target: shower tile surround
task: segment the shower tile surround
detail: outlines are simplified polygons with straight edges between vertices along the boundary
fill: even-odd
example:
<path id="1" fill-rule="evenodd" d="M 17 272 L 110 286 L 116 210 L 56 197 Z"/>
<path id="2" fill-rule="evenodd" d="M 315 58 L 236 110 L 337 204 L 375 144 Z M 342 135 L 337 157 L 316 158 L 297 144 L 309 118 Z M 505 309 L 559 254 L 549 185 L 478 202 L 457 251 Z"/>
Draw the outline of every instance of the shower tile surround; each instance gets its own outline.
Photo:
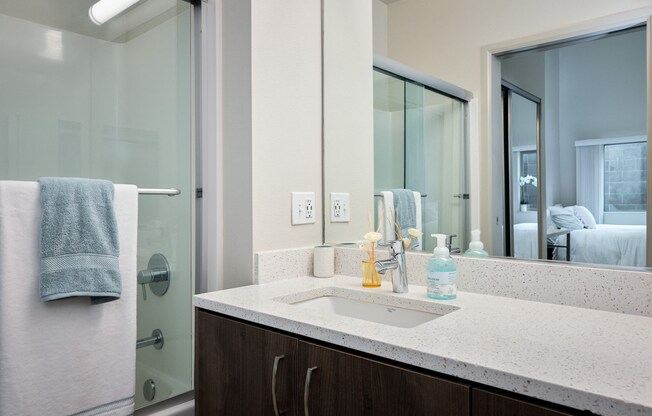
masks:
<path id="1" fill-rule="evenodd" d="M 652 317 L 652 272 L 644 271 L 581 266 L 548 262 L 533 262 L 500 258 L 479 259 L 455 256 L 458 269 L 458 291 L 468 292 L 591 309 Z M 312 275 L 312 247 L 259 252 L 255 254 L 255 284 L 262 284 L 292 278 Z M 356 248 L 335 247 L 335 274 L 361 277 L 361 262 L 366 255 Z M 407 257 L 407 270 L 410 285 L 426 286 L 425 272 L 430 253 L 418 253 L 408 252 Z M 384 280 L 389 280 L 389 276 L 385 276 Z"/>

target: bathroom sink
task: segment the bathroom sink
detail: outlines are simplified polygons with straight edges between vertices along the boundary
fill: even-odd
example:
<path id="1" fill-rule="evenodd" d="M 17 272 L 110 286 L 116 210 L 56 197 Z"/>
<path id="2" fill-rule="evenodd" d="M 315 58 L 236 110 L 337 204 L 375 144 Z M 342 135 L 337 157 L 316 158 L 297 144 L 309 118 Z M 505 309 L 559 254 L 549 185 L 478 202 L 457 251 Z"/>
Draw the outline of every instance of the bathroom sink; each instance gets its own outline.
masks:
<path id="1" fill-rule="evenodd" d="M 339 288 L 327 288 L 315 293 L 304 293 L 303 300 L 287 299 L 277 299 L 298 307 L 310 309 L 329 314 L 339 315 L 402 328 L 411 328 L 430 321 L 458 309 L 459 308 L 448 305 L 443 305 L 427 301 L 420 301 L 412 299 L 405 299 L 410 307 L 396 305 L 402 300 L 389 295 L 367 295 L 361 292 Z"/>

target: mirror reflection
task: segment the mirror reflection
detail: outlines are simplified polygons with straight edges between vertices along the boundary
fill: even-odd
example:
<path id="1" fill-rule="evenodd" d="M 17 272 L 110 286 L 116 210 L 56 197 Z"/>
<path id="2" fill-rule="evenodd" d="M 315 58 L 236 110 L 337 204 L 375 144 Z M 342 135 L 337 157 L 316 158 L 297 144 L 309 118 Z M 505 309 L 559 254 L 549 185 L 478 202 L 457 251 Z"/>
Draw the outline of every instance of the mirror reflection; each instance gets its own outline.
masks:
<path id="1" fill-rule="evenodd" d="M 497 154 L 493 142 L 487 145 L 493 156 L 491 178 L 473 177 L 473 184 L 483 189 L 490 183 L 491 206 L 473 205 L 474 227 L 482 226 L 486 233 L 481 236 L 493 255 L 629 266 L 645 266 L 647 192 L 647 163 L 646 26 L 519 52 L 507 52 L 498 56 L 498 82 L 490 82 L 493 96 L 500 97 L 501 79 L 511 92 L 511 143 L 501 143 Z M 372 7 L 350 12 L 334 26 L 332 2 L 324 2 L 324 95 L 324 157 L 325 241 L 331 243 L 359 241 L 365 232 L 386 222 L 386 194 L 398 189 L 419 192 L 412 202 L 421 209 L 413 224 L 425 233 L 418 250 L 431 250 L 434 244 L 430 236 L 434 231 L 456 236 L 450 246 L 466 251 L 470 237 L 469 205 L 483 202 L 469 191 L 467 180 L 469 170 L 467 104 L 382 67 L 372 72 L 372 64 L 354 59 L 372 51 L 386 56 L 391 43 L 395 53 L 424 68 L 439 68 L 450 77 L 457 64 L 419 59 L 430 54 L 419 41 L 406 50 L 403 35 L 422 29 L 423 19 L 409 19 L 420 13 L 432 13 L 432 7 L 407 0 L 395 4 L 373 0 Z M 373 120 L 368 120 L 366 113 L 356 118 L 373 127 L 373 163 L 367 163 L 370 154 L 367 134 L 358 134 L 359 140 L 349 133 L 355 121 L 337 122 L 331 113 L 363 114 L 359 110 L 343 109 L 362 88 L 373 97 Z M 347 192 L 350 187 L 350 223 L 329 222 L 331 192 Z M 458 78 L 478 91 L 482 67 L 476 61 Z M 372 187 L 355 190 L 344 179 L 374 178 Z M 492 122 L 502 119 L 504 108 L 491 100 Z M 328 40 L 336 33 L 346 33 L 347 41 L 337 43 Z M 492 128 L 492 140 L 503 141 L 502 128 Z M 486 222 L 485 210 L 493 212 L 492 221 L 479 224 L 480 217 Z M 338 101 L 328 99 L 338 87 L 342 92 Z M 416 26 L 408 28 L 396 24 L 407 20 Z M 341 80 L 355 72 L 356 79 L 348 78 L 345 89 Z M 334 124 L 340 126 L 339 134 L 332 134 Z M 475 118 L 471 126 L 482 125 Z M 369 225 L 369 213 L 376 219 Z M 347 56 L 347 61 L 332 59 Z M 355 163 L 348 163 L 355 153 Z M 368 76 L 362 73 L 367 64 Z M 478 154 L 481 159 L 492 155 Z"/>
<path id="2" fill-rule="evenodd" d="M 437 244 L 432 234 L 445 234 L 449 236 L 448 244 L 452 253 L 459 253 L 467 246 L 468 218 L 465 165 L 465 139 L 466 135 L 465 112 L 466 103 L 462 100 L 448 96 L 410 80 L 377 68 L 374 71 L 374 177 L 376 226 L 381 225 L 385 238 L 406 237 L 408 228 L 415 228 L 423 233 L 415 249 L 432 251 Z"/>
<path id="3" fill-rule="evenodd" d="M 513 221 L 513 228 L 507 227 L 505 254 L 513 257 L 532 259 L 540 258 L 567 261 L 641 267 L 645 266 L 647 196 L 646 191 L 647 159 L 645 72 L 645 30 L 639 28 L 609 35 L 595 40 L 511 55 L 501 61 L 505 117 L 506 158 L 512 162 L 506 164 L 506 218 Z M 541 102 L 541 137 L 546 154 L 538 154 L 534 139 L 537 131 L 537 101 Z M 539 254 L 537 212 L 545 208 L 543 228 L 546 245 Z M 537 165 L 543 161 L 542 178 L 538 178 Z M 538 195 L 542 195 L 545 206 L 538 205 Z"/>
<path id="4" fill-rule="evenodd" d="M 504 136 L 505 144 L 505 179 L 508 184 L 505 203 L 506 208 L 505 219 L 511 230 L 505 237 L 506 244 L 505 255 L 527 259 L 539 259 L 537 218 L 538 202 L 538 184 L 540 175 L 538 169 L 539 154 L 538 149 L 541 99 L 506 81 L 503 81 L 502 91 Z"/>

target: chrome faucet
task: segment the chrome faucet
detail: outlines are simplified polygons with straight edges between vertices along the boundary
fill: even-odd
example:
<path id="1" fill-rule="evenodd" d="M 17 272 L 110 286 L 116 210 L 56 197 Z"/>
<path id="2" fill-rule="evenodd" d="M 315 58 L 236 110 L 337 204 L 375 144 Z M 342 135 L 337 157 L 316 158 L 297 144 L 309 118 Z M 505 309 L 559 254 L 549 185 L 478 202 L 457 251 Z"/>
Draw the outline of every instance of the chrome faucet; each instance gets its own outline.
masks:
<path id="1" fill-rule="evenodd" d="M 389 250 L 390 258 L 382 260 L 377 260 L 375 263 L 375 267 L 378 273 L 384 275 L 387 270 L 396 270 L 397 272 L 392 274 L 393 291 L 396 293 L 404 293 L 408 292 L 408 281 L 407 277 L 405 253 L 403 243 L 401 240 L 395 240 L 384 246 L 388 246 Z"/>
<path id="2" fill-rule="evenodd" d="M 446 245 L 449 250 L 449 253 L 454 254 L 460 254 L 461 252 L 460 248 L 456 248 L 452 247 L 453 242 L 453 238 L 458 236 L 455 234 L 450 234 L 452 235 L 448 235 L 446 241 Z"/>

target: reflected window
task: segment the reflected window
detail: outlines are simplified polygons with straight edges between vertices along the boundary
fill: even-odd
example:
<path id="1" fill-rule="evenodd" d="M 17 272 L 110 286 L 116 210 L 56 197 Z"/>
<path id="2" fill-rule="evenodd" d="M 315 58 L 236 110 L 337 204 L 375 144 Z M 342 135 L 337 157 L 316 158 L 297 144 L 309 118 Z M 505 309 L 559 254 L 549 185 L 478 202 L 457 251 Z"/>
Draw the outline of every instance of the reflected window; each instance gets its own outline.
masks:
<path id="1" fill-rule="evenodd" d="M 535 149 L 531 151 L 524 151 L 520 152 L 520 169 L 519 180 L 521 204 L 526 204 L 529 210 L 536 210 L 538 206 L 537 177 L 537 153 Z"/>
<path id="2" fill-rule="evenodd" d="M 604 145 L 604 212 L 637 212 L 646 211 L 647 194 L 646 189 L 647 153 L 647 143 L 644 142 Z"/>

